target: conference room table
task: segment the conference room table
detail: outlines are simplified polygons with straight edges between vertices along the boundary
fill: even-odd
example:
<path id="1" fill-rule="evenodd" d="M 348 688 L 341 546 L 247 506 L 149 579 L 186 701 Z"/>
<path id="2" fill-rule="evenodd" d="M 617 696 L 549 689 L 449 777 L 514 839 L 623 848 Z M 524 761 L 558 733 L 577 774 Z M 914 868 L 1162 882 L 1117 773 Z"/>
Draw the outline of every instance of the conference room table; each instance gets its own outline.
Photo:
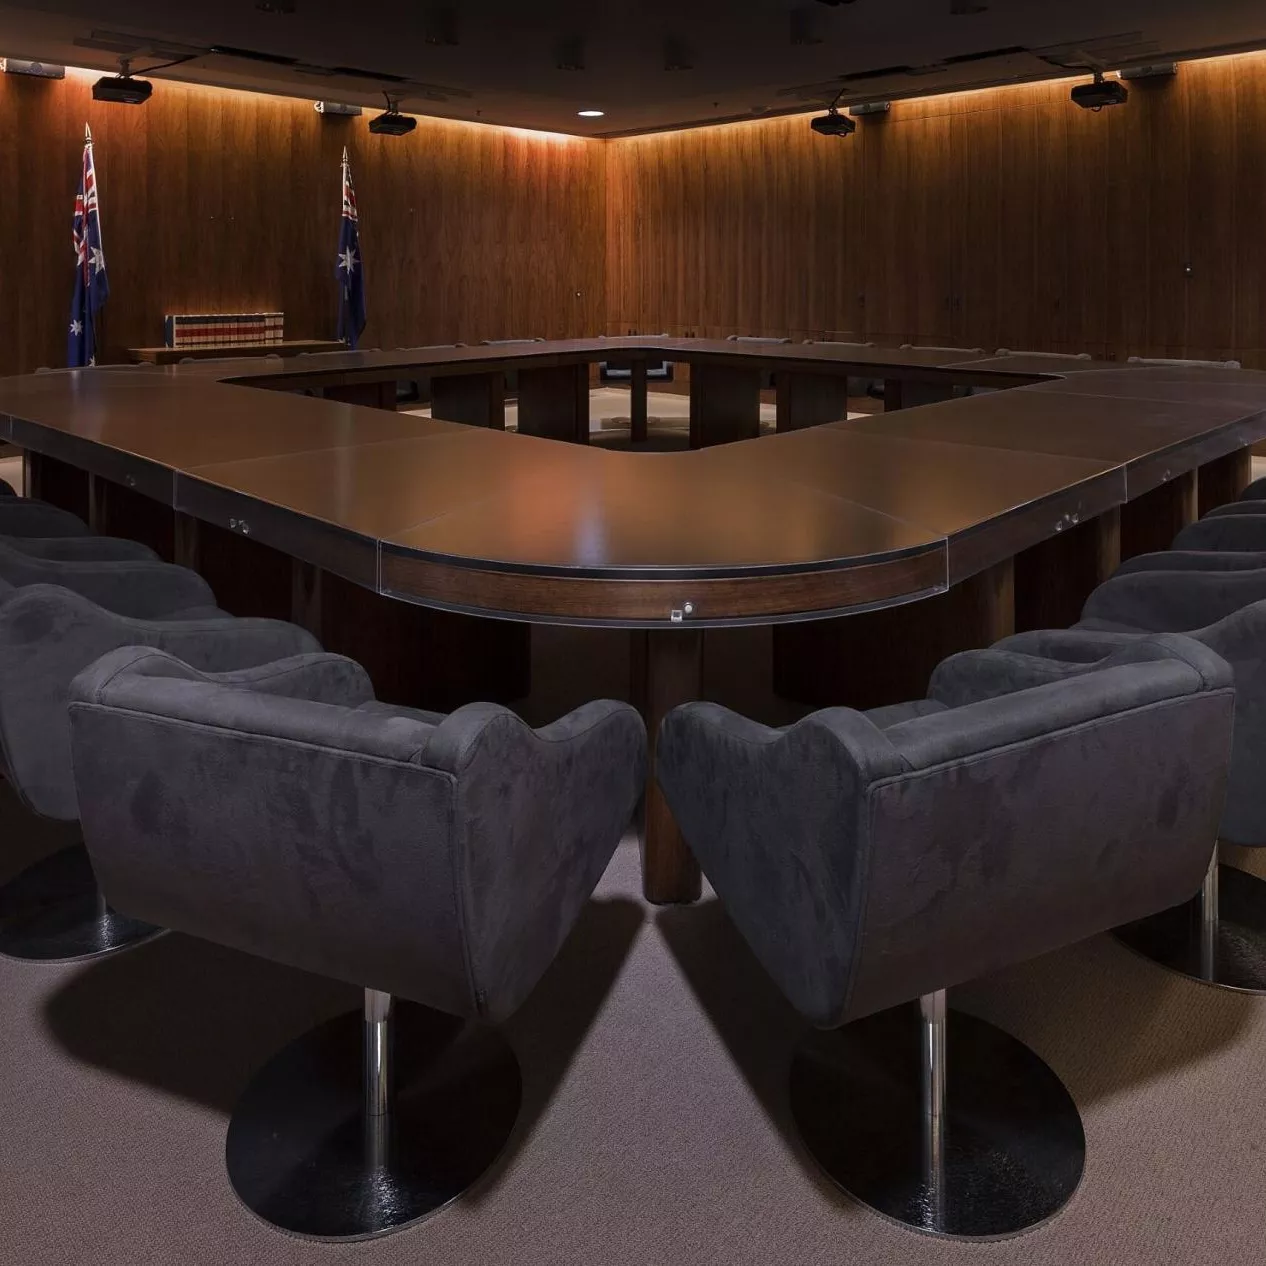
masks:
<path id="1" fill-rule="evenodd" d="M 296 618 L 333 648 L 365 660 L 380 692 L 440 706 L 522 690 L 528 625 L 537 622 L 631 629 L 633 692 L 653 734 L 668 708 L 702 695 L 705 632 L 729 625 L 774 625 L 775 685 L 803 703 L 872 706 L 920 694 L 938 658 L 1024 628 L 1071 623 L 1087 593 L 1126 556 L 1166 546 L 1183 523 L 1236 496 L 1250 478 L 1250 445 L 1266 437 L 1266 373 L 1189 367 L 1128 367 L 1076 360 L 815 344 L 759 344 L 639 337 L 323 354 L 278 362 L 240 361 L 54 372 L 0 380 L 0 435 L 26 452 L 28 492 L 84 512 L 98 529 L 134 536 L 205 572 L 228 610 Z M 645 364 L 667 360 L 690 365 L 692 449 L 675 452 L 615 451 L 587 443 L 590 366 L 602 360 L 634 364 L 633 413 L 645 415 Z M 652 777 L 648 785 L 643 857 L 645 893 L 656 902 L 692 900 L 700 877 Z M 889 411 L 847 420 L 839 396 L 851 375 L 885 380 Z M 437 417 L 395 413 L 397 381 L 429 377 Z M 780 433 L 758 437 L 760 379 L 777 375 Z M 997 390 L 898 409 L 909 383 L 948 397 L 965 386 Z M 520 433 L 504 433 L 504 380 L 517 373 Z"/>

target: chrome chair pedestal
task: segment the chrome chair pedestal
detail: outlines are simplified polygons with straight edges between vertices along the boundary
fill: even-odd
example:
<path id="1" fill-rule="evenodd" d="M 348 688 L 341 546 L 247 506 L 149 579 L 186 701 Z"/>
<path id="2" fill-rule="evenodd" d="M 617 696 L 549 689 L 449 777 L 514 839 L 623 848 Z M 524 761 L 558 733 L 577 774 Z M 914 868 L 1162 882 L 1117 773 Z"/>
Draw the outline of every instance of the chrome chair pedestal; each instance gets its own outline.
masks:
<path id="1" fill-rule="evenodd" d="M 0 889 L 0 955 L 27 961 L 65 962 L 102 956 L 143 942 L 162 934 L 166 930 L 125 916 L 109 908 L 102 897 L 86 850 L 81 844 L 67 847 L 31 865 Z"/>
<path id="2" fill-rule="evenodd" d="M 1266 881 L 1238 868 L 1219 863 L 1216 849 L 1200 893 L 1194 900 L 1114 930 L 1121 943 L 1154 962 L 1191 979 L 1213 987 L 1253 994 L 1266 994 Z"/>
<path id="3" fill-rule="evenodd" d="M 233 1111 L 226 1140 L 226 1167 L 236 1195 L 260 1218 L 293 1235 L 330 1240 L 368 1239 L 428 1217 L 470 1188 L 497 1160 L 513 1131 L 521 1101 L 521 1076 L 513 1052 L 496 1031 L 366 989 L 364 1013 L 339 1016 L 286 1046 L 258 1073 Z"/>
<path id="4" fill-rule="evenodd" d="M 805 1145 L 826 1174 L 849 1195 L 885 1216 L 923 1233 L 963 1239 L 1002 1239 L 1033 1228 L 1053 1217 L 1075 1193 L 1084 1168 L 1085 1140 L 1080 1117 L 1071 1096 L 1050 1068 L 1024 1044 L 979 1019 L 947 1010 L 943 990 L 908 1005 L 861 1019 L 834 1031 L 810 1035 L 793 1060 L 790 1090 L 791 1110 Z"/>

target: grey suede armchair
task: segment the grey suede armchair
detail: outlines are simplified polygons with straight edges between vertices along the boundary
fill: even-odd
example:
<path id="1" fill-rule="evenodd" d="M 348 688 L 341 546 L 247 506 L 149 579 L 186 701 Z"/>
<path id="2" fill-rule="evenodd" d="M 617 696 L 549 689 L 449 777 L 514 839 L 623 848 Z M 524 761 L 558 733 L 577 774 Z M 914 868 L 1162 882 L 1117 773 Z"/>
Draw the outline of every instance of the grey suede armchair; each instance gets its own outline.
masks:
<path id="1" fill-rule="evenodd" d="M 520 1094 L 517 1066 L 502 1037 L 475 1022 L 499 1022 L 516 1009 L 557 954 L 634 815 L 645 782 L 646 735 L 638 713 L 623 703 L 594 702 L 537 731 L 502 706 L 475 703 L 445 717 L 377 702 L 365 671 L 341 656 L 305 655 L 246 671 L 208 674 L 159 651 L 131 648 L 107 655 L 76 679 L 70 713 L 84 839 L 108 899 L 122 911 L 257 955 L 363 986 L 366 1009 L 301 1039 L 262 1070 L 235 1111 L 226 1141 L 229 1175 L 242 1200 L 261 1216 L 292 1232 L 334 1238 L 380 1233 L 425 1215 L 459 1194 L 497 1157 L 514 1123 Z M 365 1130 L 391 1137 L 388 1150 L 361 1147 Z M 393 1088 L 385 1049 L 393 1040 L 402 1084 Z M 356 1030 L 363 1026 L 367 1058 L 362 1069 Z M 425 1006 L 395 1006 L 393 994 Z M 329 1115 L 337 1086 L 337 1130 Z"/>
<path id="2" fill-rule="evenodd" d="M 78 814 L 70 757 L 67 702 L 71 679 L 100 656 L 123 645 L 163 647 L 209 670 L 248 666 L 293 653 L 320 649 L 314 638 L 295 626 L 269 620 L 237 620 L 216 609 L 210 588 L 193 571 L 158 563 L 128 562 L 82 563 L 35 559 L 0 549 L 0 769 L 27 807 L 44 817 L 73 822 Z M 120 915 L 103 905 L 86 852 L 77 845 L 45 858 L 0 888 L 0 953 L 21 958 L 63 960 L 108 952 L 150 937 L 158 930 Z M 13 583 L 15 579 L 38 581 L 39 575 L 54 575 L 58 583 Z"/>
<path id="3" fill-rule="evenodd" d="M 658 745 L 657 777 L 687 841 L 741 934 L 789 1001 L 813 1026 L 840 1031 L 808 1041 L 792 1066 L 791 1109 L 809 1149 L 838 1184 L 871 1206 L 921 1229 L 969 1237 L 1013 1233 L 1056 1212 L 1080 1178 L 1085 1143 L 1075 1107 L 1054 1074 L 1026 1047 L 982 1022 L 952 1012 L 948 1031 L 953 1079 L 945 1086 L 946 988 L 1184 901 L 1198 888 L 1222 804 L 1234 706 L 1230 669 L 1205 646 L 1182 637 L 1133 641 L 1104 671 L 961 704 L 937 697 L 863 714 L 842 708 L 823 711 L 783 730 L 768 729 L 713 704 L 686 704 L 665 718 Z M 921 1025 L 910 1008 L 892 1009 L 918 998 Z"/>
<path id="4" fill-rule="evenodd" d="M 980 674 L 993 662 L 1006 664 L 1006 673 L 1035 683 L 1091 673 L 1133 644 L 1163 630 L 1184 632 L 1229 662 L 1236 686 L 1236 712 L 1228 788 L 1218 830 L 1211 836 L 1207 872 L 1199 901 L 1119 930 L 1125 942 L 1167 966 L 1205 982 L 1239 990 L 1266 992 L 1266 884 L 1244 871 L 1219 862 L 1217 840 L 1242 847 L 1266 847 L 1266 608 L 1266 569 L 1223 571 L 1152 571 L 1115 576 L 1091 594 L 1079 623 L 1070 630 L 1035 631 L 1005 639 L 988 652 L 977 652 Z"/>

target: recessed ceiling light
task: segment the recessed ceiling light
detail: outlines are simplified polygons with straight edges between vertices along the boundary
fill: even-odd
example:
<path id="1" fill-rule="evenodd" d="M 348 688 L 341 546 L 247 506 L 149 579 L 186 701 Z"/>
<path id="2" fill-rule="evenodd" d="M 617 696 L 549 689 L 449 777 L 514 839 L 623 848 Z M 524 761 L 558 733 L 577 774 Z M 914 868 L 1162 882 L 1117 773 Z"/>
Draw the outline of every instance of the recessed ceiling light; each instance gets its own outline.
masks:
<path id="1" fill-rule="evenodd" d="M 593 109 L 583 109 L 578 112 L 579 117 L 590 118 L 599 118 L 604 117 L 605 113 L 603 110 Z"/>

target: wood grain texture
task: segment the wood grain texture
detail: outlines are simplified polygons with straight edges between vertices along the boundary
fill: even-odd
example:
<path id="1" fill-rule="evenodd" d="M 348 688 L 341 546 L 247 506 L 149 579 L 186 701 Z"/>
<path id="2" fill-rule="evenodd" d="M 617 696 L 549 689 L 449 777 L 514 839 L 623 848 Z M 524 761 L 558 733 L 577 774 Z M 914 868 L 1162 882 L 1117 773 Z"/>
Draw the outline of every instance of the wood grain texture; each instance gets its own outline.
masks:
<path id="1" fill-rule="evenodd" d="M 125 361 L 128 348 L 160 343 L 166 312 L 283 310 L 291 338 L 333 337 L 336 314 L 335 254 L 340 208 L 340 155 L 348 146 L 358 197 L 370 319 L 361 344 L 386 347 L 530 334 L 557 337 L 597 331 L 604 316 L 604 146 L 598 142 L 425 118 L 407 139 L 371 135 L 361 118 L 323 118 L 305 101 L 156 81 L 152 100 L 141 110 L 92 102 L 92 75 L 71 71 L 62 82 L 0 75 L 0 180 L 11 195 L 0 200 L 0 274 L 23 301 L 0 305 L 0 374 L 63 365 L 73 274 L 71 222 L 85 122 L 93 129 L 111 293 L 101 321 L 102 361 Z"/>
<path id="2" fill-rule="evenodd" d="M 1067 80 L 895 102 L 889 114 L 862 118 L 855 134 L 842 143 L 816 136 L 803 115 L 614 141 L 607 146 L 607 332 L 737 333 L 1022 347 L 1123 359 L 1130 354 L 1240 359 L 1249 367 L 1266 366 L 1266 190 L 1266 53 L 1183 63 L 1175 80 L 1134 81 L 1127 106 L 1094 114 L 1071 105 Z"/>
<path id="3" fill-rule="evenodd" d="M 658 738 L 662 720 L 674 707 L 703 698 L 704 635 L 702 630 L 658 630 L 633 633 L 631 644 L 631 679 L 633 699 L 647 725 L 649 770 L 644 803 L 644 825 L 642 835 L 643 892 L 647 900 L 655 904 L 691 903 L 701 896 L 701 874 L 697 861 L 688 849 L 654 774 Z"/>

